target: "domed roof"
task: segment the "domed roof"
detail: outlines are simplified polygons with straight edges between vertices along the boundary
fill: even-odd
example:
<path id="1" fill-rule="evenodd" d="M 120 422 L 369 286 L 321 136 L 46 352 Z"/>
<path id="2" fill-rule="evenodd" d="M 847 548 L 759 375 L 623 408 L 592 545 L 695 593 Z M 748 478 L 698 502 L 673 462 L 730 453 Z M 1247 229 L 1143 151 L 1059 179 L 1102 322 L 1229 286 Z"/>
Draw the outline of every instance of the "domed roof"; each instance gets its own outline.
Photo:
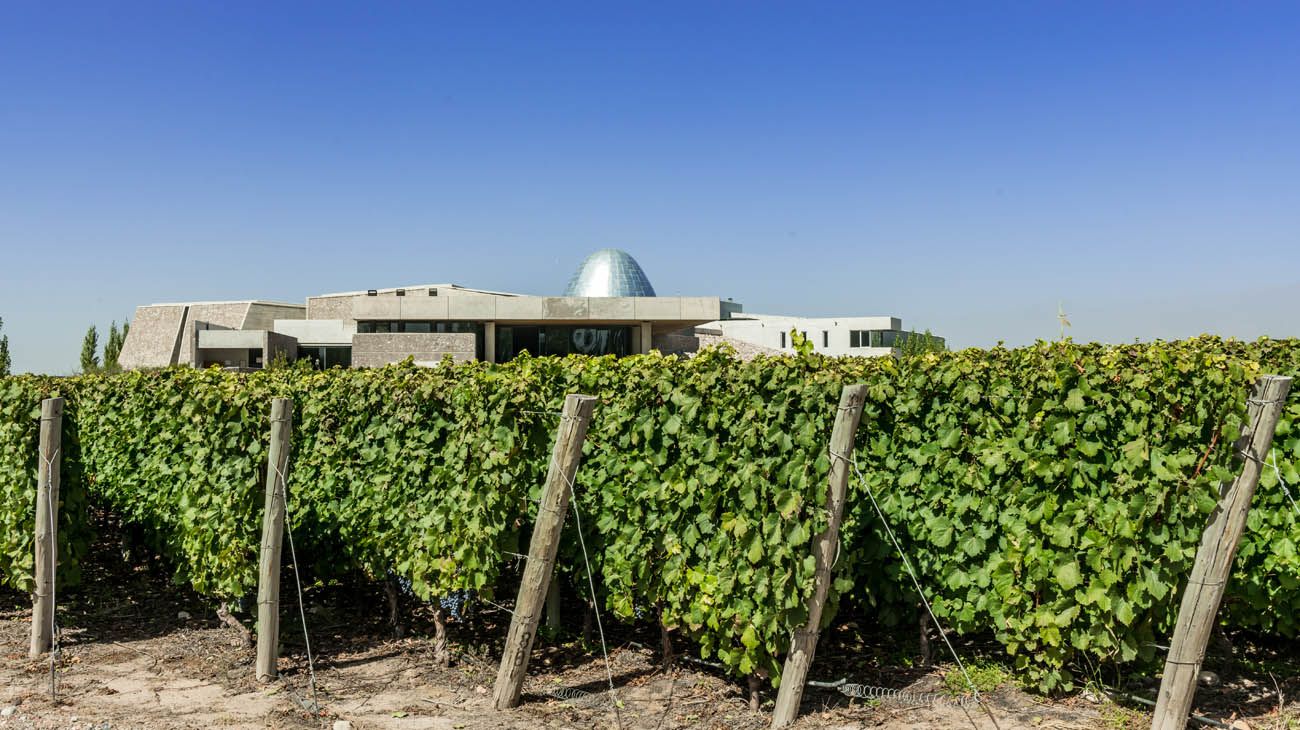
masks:
<path id="1" fill-rule="evenodd" d="M 606 248 L 597 251 L 588 256 L 571 278 L 565 291 L 565 296 L 584 297 L 632 297 L 637 296 L 652 297 L 657 295 L 641 267 L 632 256 L 622 250 Z"/>

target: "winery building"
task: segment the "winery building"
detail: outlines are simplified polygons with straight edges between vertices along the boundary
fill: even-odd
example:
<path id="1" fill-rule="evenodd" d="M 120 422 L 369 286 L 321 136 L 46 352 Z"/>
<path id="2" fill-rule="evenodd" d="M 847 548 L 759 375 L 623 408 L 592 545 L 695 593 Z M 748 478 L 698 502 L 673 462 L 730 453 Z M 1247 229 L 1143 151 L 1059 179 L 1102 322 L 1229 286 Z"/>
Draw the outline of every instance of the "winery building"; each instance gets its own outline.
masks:
<path id="1" fill-rule="evenodd" d="M 659 297 L 638 263 L 624 251 L 606 248 L 589 256 L 571 278 L 563 296 L 532 296 L 476 289 L 450 284 L 435 284 L 324 294 L 310 297 L 302 304 L 258 300 L 156 304 L 138 307 L 118 362 L 127 368 L 189 366 L 258 369 L 278 360 L 310 359 L 317 367 L 374 367 L 413 358 L 416 363 L 431 365 L 443 360 L 505 362 L 526 351 L 535 355 L 587 354 L 624 356 L 651 352 L 687 353 L 716 341 L 732 341 L 743 354 L 790 351 L 786 318 L 763 315 L 746 316 L 738 303 L 716 297 Z M 888 355 L 902 321 L 889 317 L 799 320 L 816 326 L 806 334 L 828 354 Z"/>

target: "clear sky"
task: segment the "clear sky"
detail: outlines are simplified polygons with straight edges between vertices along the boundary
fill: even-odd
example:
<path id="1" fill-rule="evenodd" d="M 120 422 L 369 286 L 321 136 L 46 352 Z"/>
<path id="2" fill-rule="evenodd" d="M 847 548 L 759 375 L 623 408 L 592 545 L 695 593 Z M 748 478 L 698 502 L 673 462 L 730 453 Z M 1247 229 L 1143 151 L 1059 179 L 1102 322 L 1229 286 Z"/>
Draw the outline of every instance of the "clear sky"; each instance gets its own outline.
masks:
<path id="1" fill-rule="evenodd" d="M 585 253 L 606 246 L 625 248 L 640 261 L 660 294 L 732 296 L 751 311 L 816 315 L 891 314 L 963 347 L 1057 337 L 1057 302 L 1063 302 L 1077 340 L 1125 341 L 1211 332 L 1242 337 L 1300 335 L 1300 6 L 1295 3 L 953 3 L 493 2 L 167 2 L 7 3 L 0 7 L 0 311 L 18 370 L 72 372 L 86 327 L 132 316 L 135 305 L 163 301 L 258 298 L 297 301 L 312 293 L 436 282 L 537 294 L 558 294 Z"/>

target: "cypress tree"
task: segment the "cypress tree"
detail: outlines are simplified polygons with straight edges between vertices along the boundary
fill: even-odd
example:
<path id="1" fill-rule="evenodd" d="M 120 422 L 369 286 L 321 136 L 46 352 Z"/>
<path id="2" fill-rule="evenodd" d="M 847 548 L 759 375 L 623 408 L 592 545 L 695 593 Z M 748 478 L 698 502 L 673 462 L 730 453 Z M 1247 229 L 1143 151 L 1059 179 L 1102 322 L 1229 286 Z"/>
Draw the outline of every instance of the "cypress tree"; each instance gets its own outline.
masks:
<path id="1" fill-rule="evenodd" d="M 121 349 L 123 339 L 119 331 L 115 321 L 111 323 L 107 339 L 104 348 L 103 365 L 103 369 L 108 372 L 116 372 L 120 370 L 118 363 L 118 359 Z"/>
<path id="2" fill-rule="evenodd" d="M 81 371 L 84 373 L 90 373 L 98 370 L 100 362 L 98 354 L 98 336 L 96 328 L 93 324 L 88 330 L 83 340 L 82 350 L 80 358 Z"/>
<path id="3" fill-rule="evenodd" d="M 12 363 L 9 348 L 9 344 L 7 335 L 0 335 L 0 377 L 11 375 Z M 0 330 L 3 330 L 3 319 L 0 317 Z"/>

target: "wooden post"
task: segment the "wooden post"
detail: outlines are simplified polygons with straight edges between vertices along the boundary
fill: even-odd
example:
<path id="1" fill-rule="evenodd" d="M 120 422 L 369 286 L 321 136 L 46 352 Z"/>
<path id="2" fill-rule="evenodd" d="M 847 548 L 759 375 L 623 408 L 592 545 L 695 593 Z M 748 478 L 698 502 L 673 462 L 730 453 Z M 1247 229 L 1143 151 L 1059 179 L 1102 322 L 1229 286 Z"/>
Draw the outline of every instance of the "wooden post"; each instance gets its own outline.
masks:
<path id="1" fill-rule="evenodd" d="M 39 458 L 35 518 L 35 567 L 33 597 L 33 611 L 29 657 L 35 659 L 51 649 L 53 638 L 53 625 L 55 609 L 54 598 L 58 549 L 57 530 L 60 487 L 61 443 L 61 430 L 64 401 L 61 397 L 42 400 L 38 452 Z"/>
<path id="2" fill-rule="evenodd" d="M 855 433 L 859 425 L 867 390 L 866 384 L 846 385 L 842 392 L 834 423 L 830 444 L 829 486 L 826 507 L 829 514 L 827 529 L 817 536 L 813 544 L 813 552 L 816 563 L 814 591 L 808 602 L 808 620 L 805 627 L 795 632 L 786 659 L 773 715 L 772 728 L 781 728 L 793 722 L 798 714 L 808 672 L 814 656 L 824 607 L 832 581 L 832 568 L 839 546 L 839 532 L 843 515 Z"/>
<path id="3" fill-rule="evenodd" d="M 569 504 L 572 483 L 580 461 L 582 447 L 596 400 L 594 397 L 574 394 L 566 397 L 548 472 L 530 545 L 530 550 L 514 611 L 494 691 L 494 704 L 497 711 L 517 706 L 526 674 L 526 667 L 550 581 L 562 527 Z"/>
<path id="4" fill-rule="evenodd" d="M 1193 568 L 1183 595 L 1174 635 L 1165 666 L 1152 724 L 1152 730 L 1180 730 L 1185 727 L 1192 703 L 1205 651 L 1225 589 L 1238 543 L 1246 524 L 1249 507 L 1274 436 L 1275 427 L 1292 382 L 1290 377 L 1267 375 L 1259 379 L 1249 400 L 1246 427 L 1234 447 L 1243 464 L 1240 475 L 1220 488 L 1221 498 L 1203 533 Z"/>
<path id="5" fill-rule="evenodd" d="M 270 440 L 268 455 L 259 575 L 256 676 L 260 682 L 276 679 L 279 648 L 279 604 L 281 555 L 286 507 L 284 502 L 286 473 L 289 458 L 292 427 L 292 400 L 285 398 L 277 398 L 272 401 Z"/>

